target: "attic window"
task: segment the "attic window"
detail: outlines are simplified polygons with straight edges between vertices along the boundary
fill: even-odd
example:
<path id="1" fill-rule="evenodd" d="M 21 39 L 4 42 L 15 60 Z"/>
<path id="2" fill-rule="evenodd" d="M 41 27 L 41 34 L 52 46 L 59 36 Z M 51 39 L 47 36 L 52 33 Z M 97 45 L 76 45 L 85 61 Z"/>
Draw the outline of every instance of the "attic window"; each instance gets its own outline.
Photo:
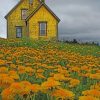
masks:
<path id="1" fill-rule="evenodd" d="M 33 0 L 29 0 L 29 4 L 33 5 L 31 4 L 33 4 Z"/>
<path id="2" fill-rule="evenodd" d="M 23 20 L 27 18 L 27 9 L 22 9 L 21 14 L 21 16 Z"/>

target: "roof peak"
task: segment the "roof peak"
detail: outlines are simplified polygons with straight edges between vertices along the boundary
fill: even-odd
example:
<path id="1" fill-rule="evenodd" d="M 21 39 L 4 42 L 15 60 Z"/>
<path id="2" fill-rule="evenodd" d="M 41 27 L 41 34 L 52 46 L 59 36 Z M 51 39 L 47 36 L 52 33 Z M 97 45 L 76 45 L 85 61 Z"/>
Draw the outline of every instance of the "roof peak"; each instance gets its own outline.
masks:
<path id="1" fill-rule="evenodd" d="M 49 7 L 43 2 L 39 5 L 41 6 L 36 7 L 38 8 L 34 10 L 26 19 L 27 22 L 39 9 L 43 6 L 55 17 L 58 21 L 59 23 L 60 21 L 60 20 Z"/>

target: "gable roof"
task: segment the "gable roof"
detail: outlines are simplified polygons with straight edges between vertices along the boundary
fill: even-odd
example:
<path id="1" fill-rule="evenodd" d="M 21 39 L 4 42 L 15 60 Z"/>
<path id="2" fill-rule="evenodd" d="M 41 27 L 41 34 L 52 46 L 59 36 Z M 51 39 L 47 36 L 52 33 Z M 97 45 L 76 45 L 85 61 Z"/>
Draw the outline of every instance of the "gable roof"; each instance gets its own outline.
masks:
<path id="1" fill-rule="evenodd" d="M 6 20 L 8 16 L 20 5 L 24 0 L 20 0 L 8 13 L 5 17 Z M 38 1 L 41 3 L 41 1 L 39 0 Z"/>
<path id="2" fill-rule="evenodd" d="M 54 13 L 46 4 L 42 2 L 40 6 L 35 9 L 26 19 L 27 22 L 39 9 L 43 6 L 55 17 L 58 21 L 59 23 L 60 21 L 60 20 Z"/>

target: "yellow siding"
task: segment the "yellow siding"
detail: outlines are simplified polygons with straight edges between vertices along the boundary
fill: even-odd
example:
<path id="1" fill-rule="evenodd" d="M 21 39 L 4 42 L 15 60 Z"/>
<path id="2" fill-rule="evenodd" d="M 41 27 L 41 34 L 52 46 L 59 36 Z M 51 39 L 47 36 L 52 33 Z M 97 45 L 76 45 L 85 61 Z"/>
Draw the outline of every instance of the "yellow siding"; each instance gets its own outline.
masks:
<path id="1" fill-rule="evenodd" d="M 43 5 L 29 20 L 29 34 L 30 38 L 38 39 L 40 37 L 39 34 L 39 21 L 46 21 L 47 23 L 47 36 L 43 36 L 41 37 L 48 38 L 52 38 L 57 37 L 57 32 L 58 28 L 57 30 L 58 24 L 58 23 L 54 16 L 52 16 L 52 15 Z"/>
<path id="2" fill-rule="evenodd" d="M 21 9 L 25 8 L 28 9 L 28 15 L 35 9 L 39 6 L 40 2 L 38 0 L 34 0 L 33 6 L 30 7 L 29 4 L 29 0 L 24 0 L 23 3 L 22 3 L 7 17 L 7 21 L 8 31 L 7 29 L 8 33 L 7 31 L 8 35 L 8 38 L 16 38 L 16 30 L 15 26 L 22 26 L 23 27 L 23 31 L 22 29 L 23 33 L 22 36 L 25 37 L 26 37 L 27 32 L 26 23 L 25 25 L 25 20 L 21 20 Z"/>

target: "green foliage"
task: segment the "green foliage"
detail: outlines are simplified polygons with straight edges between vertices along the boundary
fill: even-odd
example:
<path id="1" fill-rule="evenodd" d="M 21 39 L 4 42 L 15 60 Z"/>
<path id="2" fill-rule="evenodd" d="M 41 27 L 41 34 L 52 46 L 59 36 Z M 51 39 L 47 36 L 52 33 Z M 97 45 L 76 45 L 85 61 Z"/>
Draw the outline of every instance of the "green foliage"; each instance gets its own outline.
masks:
<path id="1" fill-rule="evenodd" d="M 85 44 L 87 45 L 78 44 L 76 43 L 77 44 L 72 44 L 68 43 L 58 42 L 54 40 L 45 40 L 41 39 L 39 40 L 35 40 L 27 38 L 22 38 L 24 39 L 0 39 L 0 47 L 5 47 L 9 46 L 14 47 L 32 47 L 36 49 L 46 49 L 47 47 L 48 46 L 53 49 L 55 49 L 67 51 L 79 53 L 82 55 L 88 55 L 99 56 L 100 46 L 92 45 Z"/>
<path id="2" fill-rule="evenodd" d="M 41 0 L 41 1 L 45 3 L 45 0 Z"/>

